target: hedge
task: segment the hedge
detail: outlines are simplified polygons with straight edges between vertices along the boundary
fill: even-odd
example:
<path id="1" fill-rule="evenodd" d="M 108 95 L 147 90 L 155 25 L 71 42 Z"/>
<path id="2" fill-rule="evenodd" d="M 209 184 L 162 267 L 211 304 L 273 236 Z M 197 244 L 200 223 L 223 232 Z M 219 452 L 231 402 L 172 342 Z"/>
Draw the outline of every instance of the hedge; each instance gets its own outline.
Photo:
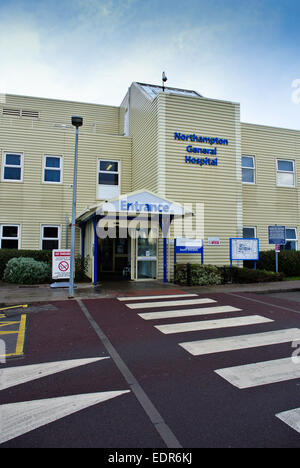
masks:
<path id="1" fill-rule="evenodd" d="M 242 268 L 225 266 L 219 269 L 222 274 L 223 283 L 229 283 L 229 282 L 242 284 L 264 282 L 283 281 L 284 277 L 283 273 L 276 273 L 272 271 L 262 270 L 258 269 L 256 270 L 248 268 Z"/>
<path id="2" fill-rule="evenodd" d="M 190 276 L 188 279 L 188 269 L 187 264 L 178 264 L 176 267 L 176 277 L 175 282 L 182 285 L 188 285 L 192 286 L 197 285 L 201 286 L 208 285 L 215 285 L 231 283 L 237 283 L 241 284 L 265 282 L 282 281 L 285 276 L 281 273 L 277 274 L 271 271 L 264 270 L 245 268 L 232 267 L 228 266 L 218 267 L 211 265 L 190 264 Z"/>
<path id="3" fill-rule="evenodd" d="M 52 251 L 46 250 L 29 250 L 7 249 L 0 249 L 0 280 L 3 280 L 3 277 L 6 266 L 10 259 L 15 258 L 30 258 L 35 260 L 39 262 L 44 262 L 51 266 L 52 264 Z M 75 259 L 75 281 L 82 281 L 86 278 L 85 274 L 87 268 L 88 260 L 86 257 L 83 262 L 82 256 L 78 255 Z M 50 282 L 52 281 L 50 277 Z"/>
<path id="4" fill-rule="evenodd" d="M 278 254 L 278 271 L 288 277 L 300 276 L 300 251 L 281 250 Z M 259 260 L 257 263 L 257 268 L 262 270 L 266 270 L 276 272 L 275 254 L 275 250 L 269 250 L 267 251 L 261 251 L 259 254 Z M 249 267 L 253 267 L 253 262 L 247 262 Z"/>
<path id="5" fill-rule="evenodd" d="M 178 264 L 176 267 L 176 282 L 182 285 L 207 285 L 214 285 L 221 284 L 222 280 L 221 274 L 219 270 L 216 266 L 210 265 L 190 264 L 190 276 L 188 279 L 188 268 L 187 264 Z"/>

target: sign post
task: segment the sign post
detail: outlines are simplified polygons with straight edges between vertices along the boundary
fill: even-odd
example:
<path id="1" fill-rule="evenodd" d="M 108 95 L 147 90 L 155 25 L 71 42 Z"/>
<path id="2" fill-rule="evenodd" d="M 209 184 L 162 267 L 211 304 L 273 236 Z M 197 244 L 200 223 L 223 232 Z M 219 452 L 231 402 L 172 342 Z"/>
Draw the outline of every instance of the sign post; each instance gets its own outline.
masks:
<path id="1" fill-rule="evenodd" d="M 176 277 L 176 272 L 177 254 L 201 254 L 201 261 L 202 265 L 204 263 L 203 240 L 201 239 L 177 238 L 179 239 L 174 239 L 174 282 Z"/>
<path id="2" fill-rule="evenodd" d="M 275 245 L 275 257 L 276 269 L 276 273 L 278 273 L 278 254 L 280 251 L 280 246 L 286 244 L 286 230 L 285 226 L 279 226 L 276 225 L 268 227 L 269 243 Z"/>

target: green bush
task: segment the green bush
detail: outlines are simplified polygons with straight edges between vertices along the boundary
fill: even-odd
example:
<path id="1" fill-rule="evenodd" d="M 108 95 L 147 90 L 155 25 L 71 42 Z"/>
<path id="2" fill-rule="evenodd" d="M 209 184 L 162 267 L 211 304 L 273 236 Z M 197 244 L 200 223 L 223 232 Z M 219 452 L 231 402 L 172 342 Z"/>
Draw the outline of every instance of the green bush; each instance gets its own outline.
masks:
<path id="1" fill-rule="evenodd" d="M 9 260 L 5 269 L 3 277 L 4 281 L 11 283 L 22 284 L 37 284 L 46 283 L 50 281 L 51 277 L 51 269 L 49 264 L 45 262 L 41 262 L 37 261 L 32 258 L 25 258 L 21 257 L 19 258 L 14 258 Z"/>
<path id="2" fill-rule="evenodd" d="M 278 270 L 286 276 L 288 277 L 292 276 L 300 276 L 300 251 L 281 250 L 278 255 Z M 266 270 L 276 272 L 275 250 L 261 251 L 259 255 L 259 260 L 257 263 L 257 268 L 262 270 Z M 253 264 L 249 262 L 249 266 L 253 266 Z"/>
<path id="3" fill-rule="evenodd" d="M 244 284 L 249 283 L 268 282 L 277 281 L 281 281 L 284 279 L 284 275 L 281 273 L 277 274 L 271 271 L 257 269 L 257 270 L 252 269 L 248 268 L 242 268 L 225 266 L 219 269 L 222 274 L 223 279 L 223 283 L 228 283 L 228 282 Z"/>
<path id="4" fill-rule="evenodd" d="M 45 263 L 51 264 L 52 260 L 52 252 L 47 250 L 29 250 L 7 249 L 0 249 L 0 280 L 3 279 L 3 275 L 7 264 L 10 259 L 15 258 L 23 257 L 24 258 L 31 258 L 37 261 L 47 262 Z"/>
<path id="5" fill-rule="evenodd" d="M 211 265 L 191 264 L 190 267 L 191 274 L 190 281 L 190 285 L 197 285 L 201 286 L 206 285 L 214 285 L 221 284 L 222 280 L 221 274 L 219 270 L 216 266 Z M 188 285 L 188 269 L 186 264 L 180 264 L 176 266 L 176 282 L 182 285 Z"/>
<path id="6" fill-rule="evenodd" d="M 6 249 L 0 249 L 0 280 L 4 280 L 4 272 L 9 261 L 14 258 L 30 258 L 35 260 L 41 262 L 47 263 L 51 270 L 52 267 L 52 251 L 46 250 L 28 250 Z M 84 281 L 86 278 L 86 274 L 88 263 L 88 258 L 83 258 L 79 255 L 75 257 L 75 281 Z M 50 282 L 52 281 L 51 274 L 48 280 Z"/>

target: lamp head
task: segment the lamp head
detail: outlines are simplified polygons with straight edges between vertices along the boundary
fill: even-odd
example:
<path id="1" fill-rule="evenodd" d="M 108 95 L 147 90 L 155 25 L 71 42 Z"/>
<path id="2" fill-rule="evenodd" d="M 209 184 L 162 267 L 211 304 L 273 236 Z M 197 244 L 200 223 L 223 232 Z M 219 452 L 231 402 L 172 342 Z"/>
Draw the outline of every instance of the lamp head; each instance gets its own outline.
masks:
<path id="1" fill-rule="evenodd" d="M 83 124 L 83 118 L 79 116 L 72 116 L 72 120 L 71 118 L 72 125 L 76 127 L 77 128 L 82 126 Z"/>

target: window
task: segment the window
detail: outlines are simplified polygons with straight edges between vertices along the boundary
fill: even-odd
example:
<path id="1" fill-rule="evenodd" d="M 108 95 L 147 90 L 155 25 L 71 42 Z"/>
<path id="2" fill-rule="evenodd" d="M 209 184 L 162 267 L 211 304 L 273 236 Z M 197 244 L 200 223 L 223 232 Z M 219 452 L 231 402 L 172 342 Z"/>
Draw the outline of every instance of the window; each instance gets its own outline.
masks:
<path id="1" fill-rule="evenodd" d="M 44 225 L 43 227 L 42 225 L 42 250 L 48 250 L 59 249 L 60 247 L 60 226 L 48 226 Z"/>
<path id="2" fill-rule="evenodd" d="M 298 242 L 297 235 L 297 229 L 295 228 L 286 228 L 286 244 L 283 246 L 281 246 L 281 250 L 297 250 L 297 240 Z"/>
<path id="3" fill-rule="evenodd" d="M 278 159 L 277 162 L 277 186 L 286 187 L 294 187 L 295 185 L 294 163 L 294 161 L 288 160 L 284 160 Z"/>
<path id="4" fill-rule="evenodd" d="M 98 182 L 97 199 L 107 199 L 117 197 L 120 193 L 120 162 L 111 160 L 99 160 L 98 173 Z"/>
<path id="5" fill-rule="evenodd" d="M 253 156 L 242 156 L 242 181 L 243 183 L 254 184 L 255 182 L 255 160 Z"/>
<path id="6" fill-rule="evenodd" d="M 49 183 L 58 184 L 62 182 L 62 157 L 60 156 L 52 156 L 46 155 L 44 158 L 43 180 L 44 183 Z"/>
<path id="7" fill-rule="evenodd" d="M 5 249 L 19 249 L 20 235 L 20 226 L 18 225 L 0 225 L 0 248 Z"/>
<path id="8" fill-rule="evenodd" d="M 252 238 L 256 238 L 256 227 L 244 227 L 243 230 L 243 238 L 247 239 Z"/>
<path id="9" fill-rule="evenodd" d="M 5 152 L 3 155 L 3 164 L 2 177 L 2 181 L 15 182 L 21 182 L 23 178 L 23 154 L 17 153 L 9 153 Z"/>

